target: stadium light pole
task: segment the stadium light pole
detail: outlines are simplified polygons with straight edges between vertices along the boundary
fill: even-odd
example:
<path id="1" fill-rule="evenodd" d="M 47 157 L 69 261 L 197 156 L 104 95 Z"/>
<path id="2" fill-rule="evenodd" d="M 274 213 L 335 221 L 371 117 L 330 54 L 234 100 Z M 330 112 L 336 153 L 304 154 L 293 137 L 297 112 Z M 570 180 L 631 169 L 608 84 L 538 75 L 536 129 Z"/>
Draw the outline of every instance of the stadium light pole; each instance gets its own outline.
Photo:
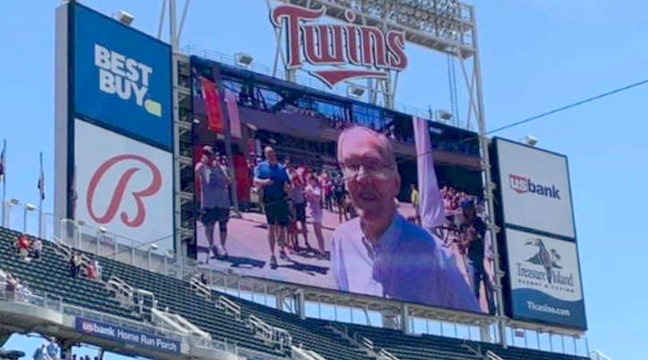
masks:
<path id="1" fill-rule="evenodd" d="M 77 249 L 81 249 L 82 230 L 81 230 L 85 223 L 83 220 L 77 220 L 73 223 L 76 229 L 75 240 L 76 246 L 77 244 Z"/>
<path id="2" fill-rule="evenodd" d="M 174 254 L 174 251 L 171 249 L 167 249 L 167 250 L 164 255 L 164 267 L 165 275 L 168 275 L 168 264 L 169 258 L 172 258 Z"/>
<path id="3" fill-rule="evenodd" d="M 104 227 L 99 227 L 97 232 L 96 241 L 96 255 L 99 256 L 100 254 L 100 250 L 101 238 L 107 233 L 107 229 Z"/>
<path id="4" fill-rule="evenodd" d="M 10 199 L 12 200 L 7 201 L 5 205 L 6 205 L 7 209 L 6 217 L 3 218 L 3 225 L 8 228 L 10 227 L 10 223 L 11 213 L 12 208 L 20 204 L 19 200 L 15 198 Z"/>
<path id="5" fill-rule="evenodd" d="M 36 210 L 36 206 L 28 203 L 26 204 L 25 204 L 23 208 L 24 208 L 23 228 L 23 233 L 26 233 L 27 229 L 27 215 L 29 211 L 33 211 Z"/>
<path id="6" fill-rule="evenodd" d="M 152 266 L 151 262 L 152 262 L 151 256 L 152 258 L 152 252 L 158 249 L 158 245 L 156 244 L 150 244 L 147 255 L 148 259 L 148 270 L 151 271 Z"/>

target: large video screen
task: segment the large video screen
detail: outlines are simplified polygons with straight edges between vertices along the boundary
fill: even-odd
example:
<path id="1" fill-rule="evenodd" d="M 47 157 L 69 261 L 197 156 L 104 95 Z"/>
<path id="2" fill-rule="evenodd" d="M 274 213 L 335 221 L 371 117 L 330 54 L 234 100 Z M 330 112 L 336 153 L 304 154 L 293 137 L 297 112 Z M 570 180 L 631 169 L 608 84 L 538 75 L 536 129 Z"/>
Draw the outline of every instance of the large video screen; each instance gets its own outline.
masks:
<path id="1" fill-rule="evenodd" d="M 309 90 L 280 81 L 192 57 L 194 180 L 196 191 L 196 258 L 202 266 L 259 278 L 475 313 L 494 313 L 492 246 L 483 194 L 478 140 L 474 133 L 377 107 Z"/>

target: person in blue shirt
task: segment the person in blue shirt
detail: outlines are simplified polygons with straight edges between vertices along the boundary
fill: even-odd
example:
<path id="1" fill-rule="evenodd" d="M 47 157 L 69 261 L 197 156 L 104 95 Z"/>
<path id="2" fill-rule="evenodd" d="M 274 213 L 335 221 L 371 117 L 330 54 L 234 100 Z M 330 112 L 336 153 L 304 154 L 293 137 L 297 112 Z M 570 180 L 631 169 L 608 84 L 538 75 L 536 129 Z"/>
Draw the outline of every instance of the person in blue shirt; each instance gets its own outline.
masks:
<path id="1" fill-rule="evenodd" d="M 480 309 L 472 292 L 451 255 L 439 246 L 427 230 L 409 222 L 397 211 L 395 199 L 400 189 L 400 179 L 391 142 L 383 135 L 364 127 L 354 127 L 343 131 L 338 140 L 338 160 L 341 165 L 347 190 L 359 216 L 338 226 L 333 233 L 331 259 L 333 274 L 338 290 L 359 294 L 371 295 L 427 305 L 478 312 Z"/>
<path id="2" fill-rule="evenodd" d="M 284 249 L 286 236 L 286 230 L 289 223 L 288 214 L 288 202 L 287 194 L 289 182 L 289 177 L 285 168 L 278 163 L 276 153 L 272 147 L 268 146 L 264 150 L 266 160 L 257 165 L 254 171 L 254 181 L 255 185 L 263 189 L 263 199 L 264 209 L 269 227 L 268 238 L 271 252 L 270 265 L 272 269 L 276 269 L 278 265 L 275 255 L 275 243 L 278 242 L 281 248 L 280 253 L 281 260 L 289 261 Z"/>

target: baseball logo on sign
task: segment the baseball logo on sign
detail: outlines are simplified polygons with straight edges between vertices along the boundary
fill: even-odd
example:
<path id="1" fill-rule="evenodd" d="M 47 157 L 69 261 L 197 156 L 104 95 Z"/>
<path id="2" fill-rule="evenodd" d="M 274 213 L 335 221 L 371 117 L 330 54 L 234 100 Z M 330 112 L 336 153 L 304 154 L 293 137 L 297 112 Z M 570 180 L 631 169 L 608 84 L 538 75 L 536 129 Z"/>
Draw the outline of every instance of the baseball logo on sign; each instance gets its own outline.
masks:
<path id="1" fill-rule="evenodd" d="M 142 225 L 146 219 L 146 207 L 143 200 L 158 193 L 162 186 L 162 177 L 160 171 L 157 166 L 146 158 L 138 155 L 130 154 L 124 154 L 112 157 L 99 166 L 92 176 L 88 187 L 86 199 L 86 205 L 90 216 L 97 224 L 106 224 L 112 221 L 120 210 L 130 184 L 132 184 L 134 175 L 141 171 L 149 171 L 152 179 L 148 185 L 140 189 L 136 189 L 130 193 L 136 205 L 136 209 L 135 216 L 131 218 L 126 211 L 121 211 L 119 215 L 122 223 L 127 226 L 132 228 L 136 228 Z M 125 162 L 134 163 L 138 164 L 129 166 L 118 178 L 115 185 L 107 207 L 103 214 L 97 214 L 95 200 L 97 193 L 97 189 L 102 182 L 107 178 L 106 174 L 117 165 Z"/>

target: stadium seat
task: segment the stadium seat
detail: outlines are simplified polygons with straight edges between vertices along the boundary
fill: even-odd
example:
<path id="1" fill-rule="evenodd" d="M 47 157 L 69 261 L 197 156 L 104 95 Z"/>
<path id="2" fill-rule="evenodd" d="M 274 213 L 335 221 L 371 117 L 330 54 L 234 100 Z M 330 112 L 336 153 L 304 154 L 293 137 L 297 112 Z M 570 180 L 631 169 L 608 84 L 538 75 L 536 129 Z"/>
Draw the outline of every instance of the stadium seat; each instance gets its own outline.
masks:
<path id="1" fill-rule="evenodd" d="M 122 308 L 112 297 L 100 282 L 90 281 L 82 277 L 76 278 L 71 278 L 68 263 L 58 254 L 54 250 L 54 245 L 44 240 L 42 258 L 28 263 L 21 260 L 16 256 L 13 245 L 15 239 L 20 233 L 2 228 L 0 228 L 0 269 L 10 272 L 29 288 L 37 293 L 43 293 L 60 297 L 68 304 L 123 317 L 139 320 L 139 316 L 126 309 Z"/>

